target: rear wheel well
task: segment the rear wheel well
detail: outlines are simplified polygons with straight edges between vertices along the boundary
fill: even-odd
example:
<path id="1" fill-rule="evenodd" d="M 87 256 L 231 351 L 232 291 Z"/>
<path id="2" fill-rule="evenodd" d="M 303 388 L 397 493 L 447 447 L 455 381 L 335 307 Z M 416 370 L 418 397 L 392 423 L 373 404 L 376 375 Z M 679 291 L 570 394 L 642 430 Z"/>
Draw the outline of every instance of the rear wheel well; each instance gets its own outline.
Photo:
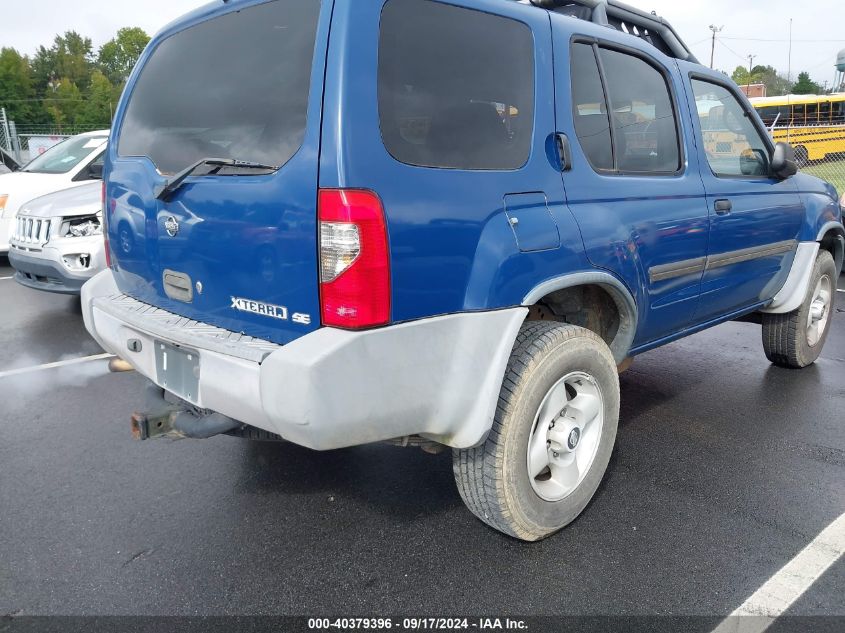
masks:
<path id="1" fill-rule="evenodd" d="M 615 342 L 619 336 L 623 315 L 619 305 L 609 291 L 599 284 L 587 284 L 559 289 L 544 296 L 531 306 L 526 320 L 545 321 L 558 321 L 580 326 L 597 334 L 613 349 L 616 357 Z"/>

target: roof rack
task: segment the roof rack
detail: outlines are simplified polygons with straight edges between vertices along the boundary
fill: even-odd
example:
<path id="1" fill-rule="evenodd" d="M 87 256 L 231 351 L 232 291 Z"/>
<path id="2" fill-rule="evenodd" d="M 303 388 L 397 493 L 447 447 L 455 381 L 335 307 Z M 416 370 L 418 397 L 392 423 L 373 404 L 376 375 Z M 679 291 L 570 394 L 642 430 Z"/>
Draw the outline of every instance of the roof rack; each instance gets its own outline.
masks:
<path id="1" fill-rule="evenodd" d="M 602 25 L 636 36 L 651 44 L 666 54 L 681 60 L 699 63 L 695 57 L 671 25 L 664 19 L 653 13 L 650 14 L 617 0 L 529 0 L 532 5 Z"/>

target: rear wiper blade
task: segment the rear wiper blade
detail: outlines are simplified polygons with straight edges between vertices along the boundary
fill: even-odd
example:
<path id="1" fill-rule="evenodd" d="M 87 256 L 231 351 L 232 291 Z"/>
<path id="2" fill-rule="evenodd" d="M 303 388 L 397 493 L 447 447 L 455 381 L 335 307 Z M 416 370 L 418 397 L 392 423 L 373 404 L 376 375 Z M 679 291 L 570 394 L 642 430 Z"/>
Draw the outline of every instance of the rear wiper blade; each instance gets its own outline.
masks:
<path id="1" fill-rule="evenodd" d="M 165 200 L 180 187 L 186 178 L 192 175 L 202 167 L 209 167 L 211 168 L 202 175 L 208 175 L 215 174 L 224 168 L 229 167 L 239 169 L 256 169 L 264 171 L 275 171 L 279 169 L 279 166 L 247 161 L 231 159 L 209 157 L 199 160 L 174 176 L 164 183 L 156 187 L 155 192 L 156 199 Z"/>

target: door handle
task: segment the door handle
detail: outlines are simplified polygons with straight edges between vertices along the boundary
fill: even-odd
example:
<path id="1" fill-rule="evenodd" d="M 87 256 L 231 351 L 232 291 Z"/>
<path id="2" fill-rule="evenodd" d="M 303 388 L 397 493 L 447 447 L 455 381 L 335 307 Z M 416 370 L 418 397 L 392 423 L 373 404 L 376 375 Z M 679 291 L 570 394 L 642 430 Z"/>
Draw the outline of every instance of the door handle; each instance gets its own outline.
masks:
<path id="1" fill-rule="evenodd" d="M 555 133 L 555 140 L 558 152 L 560 169 L 563 172 L 571 170 L 572 166 L 571 149 L 569 140 L 566 134 L 562 133 Z"/>
<path id="2" fill-rule="evenodd" d="M 730 200 L 726 199 L 715 200 L 715 211 L 717 215 L 725 215 L 730 213 L 732 209 L 732 204 Z"/>

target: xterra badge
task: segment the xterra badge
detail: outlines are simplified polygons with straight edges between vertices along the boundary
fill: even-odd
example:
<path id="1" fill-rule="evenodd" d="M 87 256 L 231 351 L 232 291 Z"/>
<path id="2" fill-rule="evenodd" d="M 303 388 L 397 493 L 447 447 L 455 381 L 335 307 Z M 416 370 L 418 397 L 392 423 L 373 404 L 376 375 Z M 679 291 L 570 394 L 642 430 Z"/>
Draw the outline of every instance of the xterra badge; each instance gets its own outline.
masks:
<path id="1" fill-rule="evenodd" d="M 288 320 L 288 310 L 286 307 L 235 297 L 231 297 L 231 308 L 243 312 L 247 312 L 281 320 Z M 310 315 L 298 313 L 292 315 L 291 320 L 295 323 L 307 325 L 311 323 Z"/>

